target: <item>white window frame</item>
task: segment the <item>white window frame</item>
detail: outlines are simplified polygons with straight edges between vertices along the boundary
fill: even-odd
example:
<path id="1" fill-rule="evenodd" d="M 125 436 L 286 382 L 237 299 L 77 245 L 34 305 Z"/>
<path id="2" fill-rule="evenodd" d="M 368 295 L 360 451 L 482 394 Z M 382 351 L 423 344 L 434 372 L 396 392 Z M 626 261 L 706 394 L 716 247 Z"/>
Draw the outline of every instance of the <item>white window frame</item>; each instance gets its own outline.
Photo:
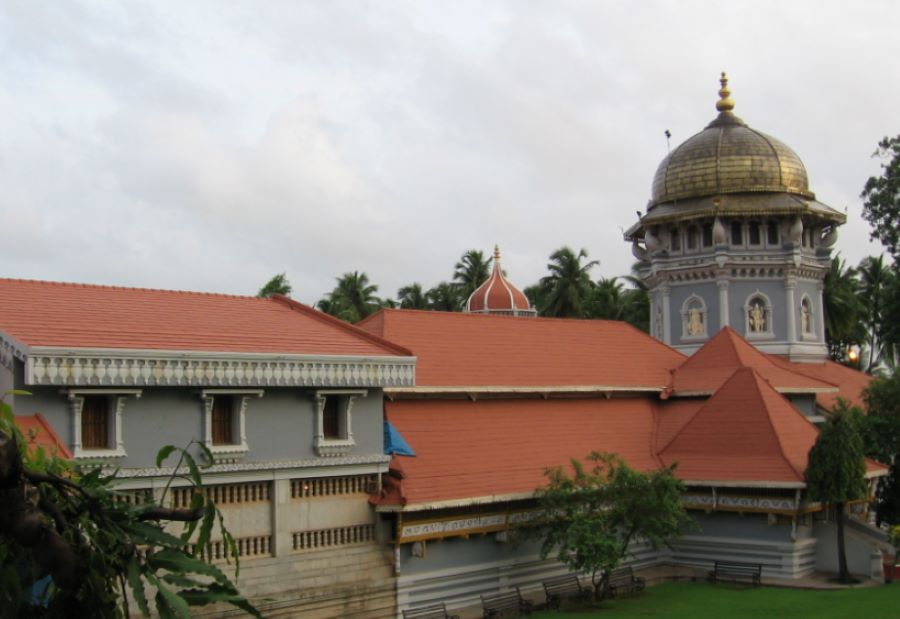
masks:
<path id="1" fill-rule="evenodd" d="M 772 303 L 768 296 L 758 289 L 746 298 L 743 308 L 745 333 L 746 339 L 751 340 L 774 339 L 774 313 Z M 750 310 L 752 301 L 758 298 L 763 301 L 767 330 L 760 332 L 752 331 L 750 327 Z"/>
<path id="2" fill-rule="evenodd" d="M 342 456 L 350 452 L 355 445 L 352 429 L 352 409 L 354 401 L 357 397 L 366 397 L 368 390 L 324 389 L 314 391 L 313 398 L 315 413 L 315 426 L 314 447 L 319 457 L 331 457 Z M 324 437 L 324 409 L 328 397 L 337 397 L 342 399 L 343 406 L 338 408 L 339 418 L 340 437 L 336 439 Z"/>
<path id="3" fill-rule="evenodd" d="M 203 415 L 203 442 L 213 455 L 214 461 L 239 459 L 249 451 L 246 433 L 246 412 L 250 399 L 263 397 L 265 390 L 251 389 L 204 389 L 200 393 Z M 232 421 L 233 425 L 232 435 L 238 438 L 236 443 L 225 445 L 217 445 L 213 443 L 212 419 L 213 415 L 213 404 L 216 396 L 226 396 L 232 399 L 233 408 Z"/>
<path id="4" fill-rule="evenodd" d="M 708 307 L 704 299 L 696 293 L 692 293 L 684 302 L 681 309 L 682 334 L 681 341 L 698 341 L 708 339 Z M 690 335 L 688 328 L 689 317 L 688 315 L 689 307 L 693 301 L 699 301 L 702 318 L 703 333 L 696 335 Z"/>
<path id="5" fill-rule="evenodd" d="M 107 389 L 74 388 L 64 391 L 69 401 L 72 425 L 72 451 L 74 459 L 108 459 L 123 458 L 127 456 L 123 439 L 123 416 L 125 403 L 129 397 L 140 398 L 142 394 L 143 389 Z M 104 449 L 83 449 L 82 444 L 82 414 L 85 396 L 106 396 L 109 401 L 107 426 L 109 434 L 108 443 L 111 447 Z"/>

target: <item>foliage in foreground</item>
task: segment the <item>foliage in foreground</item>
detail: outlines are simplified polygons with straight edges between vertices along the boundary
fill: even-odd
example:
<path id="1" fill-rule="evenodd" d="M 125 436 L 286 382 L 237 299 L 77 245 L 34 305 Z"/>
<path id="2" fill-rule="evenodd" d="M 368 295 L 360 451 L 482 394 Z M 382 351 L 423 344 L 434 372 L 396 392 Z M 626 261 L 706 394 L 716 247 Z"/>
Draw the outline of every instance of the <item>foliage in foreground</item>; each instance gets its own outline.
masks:
<path id="1" fill-rule="evenodd" d="M 160 618 L 190 618 L 190 607 L 225 601 L 257 617 L 261 616 L 220 569 L 209 563 L 209 544 L 217 522 L 222 540 L 237 565 L 237 544 L 222 524 L 222 514 L 203 492 L 200 469 L 188 450 L 166 445 L 157 455 L 157 467 L 175 453 L 180 457 L 159 504 L 150 501 L 133 506 L 124 500 L 126 494 L 115 491 L 117 472 L 108 473 L 99 467 L 83 469 L 46 453 L 41 447 L 30 447 L 14 422 L 10 406 L 0 400 L 0 617 L 95 617 L 104 618 L 127 617 L 129 596 L 143 615 L 150 616 L 152 605 Z M 194 490 L 189 510 L 163 507 L 169 486 L 176 477 L 188 481 Z M 183 521 L 186 527 L 179 536 L 165 531 L 165 521 Z"/>
<path id="2" fill-rule="evenodd" d="M 543 538 L 541 554 L 544 558 L 553 554 L 572 570 L 591 573 L 596 598 L 605 593 L 608 575 L 627 556 L 629 544 L 638 540 L 646 540 L 654 549 L 663 546 L 693 523 L 682 505 L 683 484 L 674 476 L 674 466 L 647 473 L 633 470 L 616 454 L 594 452 L 587 457 L 588 468 L 578 460 L 572 459 L 572 476 L 560 466 L 547 470 L 548 485 L 537 490 L 541 514 L 529 524 L 529 532 Z"/>
<path id="3" fill-rule="evenodd" d="M 839 574 L 841 582 L 851 582 L 844 543 L 844 509 L 847 502 L 868 498 L 868 490 L 865 478 L 866 468 L 864 456 L 864 444 L 858 428 L 858 419 L 863 413 L 859 408 L 851 408 L 845 400 L 839 399 L 836 407 L 820 432 L 816 442 L 809 452 L 806 473 L 807 495 L 810 500 L 826 502 L 833 505 L 836 513 Z"/>

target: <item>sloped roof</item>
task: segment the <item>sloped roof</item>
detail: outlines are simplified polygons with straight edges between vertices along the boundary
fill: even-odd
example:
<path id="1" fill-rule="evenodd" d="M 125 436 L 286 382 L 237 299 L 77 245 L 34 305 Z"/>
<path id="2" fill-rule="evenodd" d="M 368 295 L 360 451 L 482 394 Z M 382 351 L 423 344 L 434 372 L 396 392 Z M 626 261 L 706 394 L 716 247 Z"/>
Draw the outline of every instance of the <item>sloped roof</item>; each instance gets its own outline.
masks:
<path id="1" fill-rule="evenodd" d="M 769 356 L 775 364 L 811 378 L 831 383 L 838 386 L 839 392 L 816 393 L 816 402 L 819 407 L 826 410 L 833 409 L 839 397 L 849 401 L 852 405 L 864 407 L 862 392 L 869 386 L 873 377 L 865 373 L 828 360 L 823 363 L 805 363 L 791 362 L 783 358 L 775 356 Z"/>
<path id="2" fill-rule="evenodd" d="M 515 495 L 528 495 L 547 481 L 544 472 L 548 467 L 568 464 L 572 457 L 583 458 L 593 451 L 615 451 L 633 467 L 652 471 L 660 466 L 652 444 L 655 422 L 654 401 L 648 398 L 594 398 L 590 399 L 465 400 L 400 400 L 386 403 L 387 418 L 402 434 L 418 456 L 398 459 L 404 472 L 402 496 L 407 505 L 469 503 Z M 402 495 L 395 491 L 384 499 L 389 504 Z"/>
<path id="3" fill-rule="evenodd" d="M 724 327 L 673 372 L 671 387 L 674 395 L 709 395 L 716 391 L 739 368 L 746 367 L 754 369 L 777 390 L 783 393 L 812 393 L 824 391 L 837 391 L 836 385 L 795 371 L 792 364 L 784 366 L 775 363 L 771 357 L 759 351 L 749 343 L 730 327 Z"/>
<path id="4" fill-rule="evenodd" d="M 14 419 L 25 439 L 27 444 L 33 448 L 43 447 L 48 454 L 55 455 L 67 459 L 71 459 L 73 455 L 40 412 L 33 415 L 17 415 Z"/>
<path id="5" fill-rule="evenodd" d="M 361 322 L 358 326 L 410 349 L 417 356 L 416 387 L 536 387 L 607 386 L 615 388 L 661 389 L 669 383 L 671 370 L 683 362 L 684 356 L 626 323 L 612 321 L 533 318 L 425 311 L 387 309 Z"/>
<path id="6" fill-rule="evenodd" d="M 817 438 L 818 430 L 764 379 L 755 368 L 743 367 L 734 371 L 732 375 L 660 452 L 660 458 L 667 464 L 678 462 L 677 476 L 686 481 L 730 480 L 734 481 L 803 483 L 808 453 Z"/>
<path id="7" fill-rule="evenodd" d="M 0 278 L 0 330 L 27 346 L 74 348 L 229 352 L 364 356 L 409 355 L 409 351 L 286 297 L 261 298 L 245 296 L 105 286 Z"/>

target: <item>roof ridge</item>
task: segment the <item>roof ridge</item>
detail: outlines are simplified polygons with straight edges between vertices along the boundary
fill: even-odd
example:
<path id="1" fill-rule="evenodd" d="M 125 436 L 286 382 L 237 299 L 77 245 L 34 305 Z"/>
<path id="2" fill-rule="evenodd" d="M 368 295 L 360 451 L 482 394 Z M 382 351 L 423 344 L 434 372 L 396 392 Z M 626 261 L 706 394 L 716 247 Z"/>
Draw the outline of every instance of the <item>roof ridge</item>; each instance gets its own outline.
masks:
<path id="1" fill-rule="evenodd" d="M 302 313 L 321 322 L 327 323 L 342 329 L 356 336 L 360 337 L 401 355 L 413 357 L 413 352 L 408 349 L 342 320 L 313 308 L 284 295 L 274 294 L 270 299 L 287 307 L 291 310 Z"/>
<path id="2" fill-rule="evenodd" d="M 805 479 L 804 475 L 798 471 L 794 465 L 787 456 L 785 452 L 785 447 L 779 431 L 774 422 L 772 416 L 772 411 L 762 390 L 762 382 L 786 403 L 793 408 L 791 404 L 780 394 L 753 368 L 745 368 L 750 371 L 757 395 L 764 408 L 766 421 L 767 421 L 778 446 L 779 455 L 789 469 L 798 475 L 800 482 Z"/>
<path id="3" fill-rule="evenodd" d="M 142 292 L 159 292 L 172 294 L 211 297 L 267 300 L 267 298 L 254 295 L 241 295 L 224 293 L 171 289 L 98 284 L 22 278 L 0 278 L 0 283 L 6 282 L 15 283 L 38 284 L 59 287 L 113 290 L 120 290 Z"/>

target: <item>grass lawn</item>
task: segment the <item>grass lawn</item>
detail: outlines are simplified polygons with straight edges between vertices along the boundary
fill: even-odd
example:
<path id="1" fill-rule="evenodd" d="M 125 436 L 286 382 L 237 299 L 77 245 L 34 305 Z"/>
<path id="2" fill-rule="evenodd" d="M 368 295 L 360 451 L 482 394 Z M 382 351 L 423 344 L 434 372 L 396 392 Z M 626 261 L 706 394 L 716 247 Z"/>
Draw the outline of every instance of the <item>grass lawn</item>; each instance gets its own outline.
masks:
<path id="1" fill-rule="evenodd" d="M 531 616 L 541 619 L 553 617 L 571 619 L 624 619 L 628 618 L 693 619 L 698 617 L 715 619 L 770 618 L 788 617 L 795 619 L 810 617 L 817 619 L 900 619 L 900 583 L 859 589 L 829 590 L 806 590 L 763 587 L 758 588 L 685 582 L 681 583 L 668 583 L 650 587 L 642 593 L 577 609 L 572 602 L 562 610 L 537 613 Z"/>

